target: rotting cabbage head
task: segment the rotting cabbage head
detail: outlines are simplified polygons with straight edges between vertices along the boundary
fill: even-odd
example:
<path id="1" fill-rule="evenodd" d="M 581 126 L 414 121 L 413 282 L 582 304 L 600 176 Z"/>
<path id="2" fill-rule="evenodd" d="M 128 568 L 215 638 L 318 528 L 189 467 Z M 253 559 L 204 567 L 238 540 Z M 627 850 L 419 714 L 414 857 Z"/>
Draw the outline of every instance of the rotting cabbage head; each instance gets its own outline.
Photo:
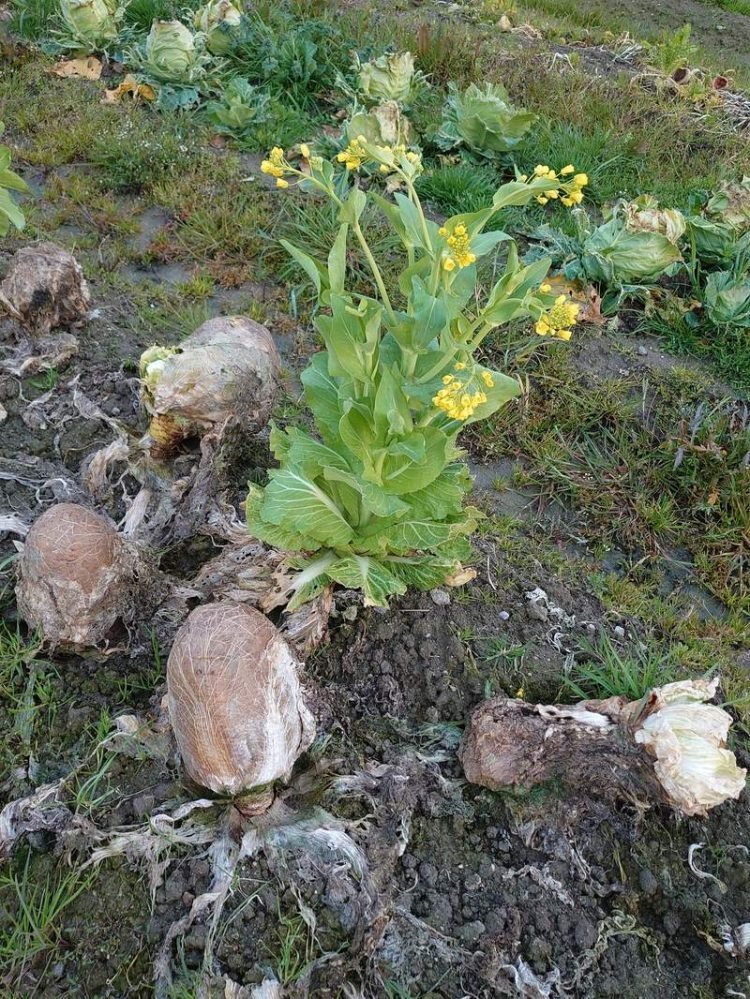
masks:
<path id="1" fill-rule="evenodd" d="M 415 80 L 415 69 L 414 58 L 409 51 L 384 55 L 361 65 L 358 76 L 359 90 L 368 101 L 377 104 L 387 101 L 394 101 L 400 104 L 406 104 L 412 99 Z"/>
<path id="2" fill-rule="evenodd" d="M 260 804 L 271 804 L 270 784 L 288 777 L 297 758 L 311 743 L 315 729 L 313 717 L 305 704 L 298 677 L 298 665 L 288 645 L 273 624 L 258 610 L 229 601 L 206 605 L 193 610 L 177 634 L 167 662 L 167 700 L 170 719 L 185 769 L 194 782 L 217 793 L 235 796 L 250 794 Z"/>
<path id="3" fill-rule="evenodd" d="M 155 20 L 153 23 L 145 44 L 145 57 L 142 69 L 155 78 L 169 83 L 189 83 L 202 73 L 203 60 L 196 44 L 196 39 L 190 29 L 177 20 L 167 21 Z"/>
<path id="4" fill-rule="evenodd" d="M 730 798 L 737 798 L 745 787 L 747 771 L 737 766 L 734 754 L 725 747 L 732 718 L 724 709 L 705 703 L 714 696 L 718 685 L 718 677 L 711 681 L 683 681 L 658 687 L 629 710 L 642 711 L 634 732 L 635 741 L 645 747 L 656 759 L 654 770 L 671 804 L 685 814 L 701 815 Z"/>
<path id="5" fill-rule="evenodd" d="M 643 228 L 634 231 L 628 228 L 624 219 L 616 216 L 594 230 L 584 241 L 582 263 L 585 274 L 591 280 L 603 282 L 610 286 L 631 285 L 654 282 L 674 264 L 683 259 L 680 250 L 670 238 L 660 232 Z"/>
<path id="6" fill-rule="evenodd" d="M 118 619 L 126 620 L 131 616 L 137 559 L 135 549 L 120 537 L 111 522 L 97 513 L 76 504 L 63 503 L 51 507 L 40 516 L 29 531 L 19 563 L 19 579 L 16 591 L 19 612 L 30 628 L 36 629 L 44 641 L 52 646 L 79 650 L 97 645 L 104 639 Z"/>
<path id="7" fill-rule="evenodd" d="M 379 105 L 368 111 L 357 111 L 345 125 L 345 136 L 347 143 L 363 135 L 367 142 L 377 145 L 396 146 L 409 144 L 411 133 L 411 126 L 396 102 L 390 101 Z"/>
<path id="8" fill-rule="evenodd" d="M 277 395 L 280 359 L 271 335 L 266 328 L 242 316 L 217 318 L 207 321 L 176 348 L 151 347 L 141 356 L 140 367 L 144 403 L 153 417 L 149 430 L 155 456 L 170 454 L 184 438 L 197 435 L 232 418 L 257 430 L 267 423 Z"/>
<path id="9" fill-rule="evenodd" d="M 686 219 L 678 209 L 660 209 L 657 200 L 649 195 L 643 195 L 635 200 L 627 203 L 623 207 L 623 212 L 626 228 L 631 232 L 651 232 L 663 235 L 676 246 L 686 231 Z"/>
<path id="10" fill-rule="evenodd" d="M 225 55 L 232 47 L 232 31 L 240 25 L 242 18 L 242 13 L 228 0 L 212 0 L 197 11 L 194 18 L 194 27 L 206 36 L 206 48 L 212 55 Z"/>
<path id="11" fill-rule="evenodd" d="M 206 104 L 206 113 L 218 132 L 239 137 L 250 127 L 268 119 L 269 113 L 269 97 L 266 92 L 253 86 L 244 78 L 234 77 L 226 86 L 220 100 L 210 101 Z"/>
<path id="12" fill-rule="evenodd" d="M 116 11 L 116 5 L 106 0 L 60 0 L 60 12 L 68 34 L 74 44 L 89 53 L 105 47 L 117 38 L 118 33 Z"/>
<path id="13" fill-rule="evenodd" d="M 452 83 L 444 114 L 444 119 L 436 138 L 437 144 L 446 150 L 462 144 L 477 154 L 488 156 L 510 151 L 518 146 L 531 128 L 537 116 L 528 110 L 514 108 L 509 102 L 507 93 L 503 85 L 487 83 L 482 89 L 473 83 L 461 94 Z"/>
<path id="14" fill-rule="evenodd" d="M 733 227 L 737 233 L 741 233 L 750 229 L 750 176 L 743 176 L 741 181 L 734 183 L 724 182 L 709 200 L 706 206 L 706 213 L 711 216 L 717 217 Z"/>

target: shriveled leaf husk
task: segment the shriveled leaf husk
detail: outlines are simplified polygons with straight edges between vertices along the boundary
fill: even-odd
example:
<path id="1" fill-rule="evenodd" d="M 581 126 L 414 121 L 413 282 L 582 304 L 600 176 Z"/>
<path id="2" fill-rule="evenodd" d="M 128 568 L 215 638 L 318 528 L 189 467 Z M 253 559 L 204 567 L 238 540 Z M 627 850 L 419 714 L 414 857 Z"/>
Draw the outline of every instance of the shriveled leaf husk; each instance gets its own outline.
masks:
<path id="1" fill-rule="evenodd" d="M 53 328 L 75 325 L 85 320 L 90 310 L 90 293 L 81 268 L 71 253 L 51 242 L 44 242 L 20 249 L 13 258 L 8 273 L 0 286 L 0 304 L 27 332 L 37 335 L 48 334 Z"/>
<path id="2" fill-rule="evenodd" d="M 684 681 L 653 689 L 639 701 L 630 702 L 621 697 L 581 702 L 575 705 L 533 705 L 519 700 L 500 697 L 483 702 L 473 713 L 458 752 L 468 781 L 497 791 L 507 787 L 528 788 L 553 780 L 563 783 L 574 793 L 612 801 L 630 799 L 644 806 L 661 802 L 686 815 L 705 815 L 709 809 L 739 795 L 745 787 L 746 771 L 738 767 L 725 742 L 732 717 L 720 707 L 704 703 L 715 694 L 719 678 L 709 681 Z"/>
<path id="3" fill-rule="evenodd" d="M 61 503 L 50 508 L 41 515 L 28 532 L 18 569 L 19 577 L 16 593 L 19 612 L 30 627 L 37 630 L 44 641 L 53 647 L 80 649 L 96 646 L 103 641 L 118 620 L 129 621 L 133 612 L 138 558 L 136 550 L 121 537 L 108 519 L 82 506 L 70 503 Z"/>
<path id="4" fill-rule="evenodd" d="M 311 743 L 315 724 L 301 692 L 297 663 L 287 643 L 266 616 L 249 607 L 226 601 L 194 609 L 176 635 L 167 666 L 168 708 L 174 734 L 187 774 L 199 785 L 221 794 L 246 797 L 288 777 L 296 760 Z"/>
<path id="5" fill-rule="evenodd" d="M 231 419 L 250 431 L 262 429 L 267 423 L 277 396 L 280 370 L 280 357 L 270 332 L 263 326 L 243 316 L 213 318 L 203 324 L 177 348 L 151 348 L 140 358 L 144 403 L 153 417 L 149 430 L 154 457 L 166 457 L 173 454 L 183 439 L 196 436 Z"/>

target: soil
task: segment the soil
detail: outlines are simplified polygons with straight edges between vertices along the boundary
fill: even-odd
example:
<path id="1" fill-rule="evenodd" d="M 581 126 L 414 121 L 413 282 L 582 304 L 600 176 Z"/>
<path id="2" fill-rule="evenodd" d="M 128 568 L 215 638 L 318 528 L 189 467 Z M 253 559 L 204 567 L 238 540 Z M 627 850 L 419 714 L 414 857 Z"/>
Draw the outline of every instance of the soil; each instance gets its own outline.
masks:
<path id="1" fill-rule="evenodd" d="M 519 488 L 496 489 L 514 470 L 505 462 L 474 468 L 479 505 L 518 519 L 523 559 L 507 552 L 491 534 L 476 542 L 478 578 L 461 591 L 410 594 L 386 612 L 364 610 L 347 594 L 338 595 L 329 642 L 308 661 L 306 677 L 318 718 L 318 740 L 298 766 L 283 803 L 298 820 L 285 845 L 242 863 L 214 944 L 217 995 L 226 995 L 220 976 L 249 987 L 275 975 L 286 987 L 283 995 L 397 997 L 575 996 L 581 999 L 682 999 L 750 995 L 747 965 L 731 952 L 726 934 L 750 918 L 750 813 L 746 799 L 722 806 L 706 820 L 686 819 L 624 801 L 619 809 L 547 785 L 526 794 L 496 794 L 465 784 L 455 750 L 471 710 L 487 696 L 504 692 L 546 702 L 559 696 L 560 678 L 580 640 L 604 634 L 627 647 L 638 639 L 639 623 L 603 610 L 588 580 L 607 565 L 570 540 L 547 511 L 543 543 L 534 496 Z M 52 384 L 0 374 L 0 401 L 8 412 L 0 442 L 0 509 L 29 522 L 52 501 L 84 498 L 79 476 L 84 459 L 113 438 L 107 422 L 83 417 L 71 400 L 74 384 L 108 416 L 143 429 L 133 365 L 150 340 L 134 332 L 125 298 L 101 298 L 91 282 L 98 317 L 74 332 L 80 349 Z M 152 896 L 145 866 L 119 858 L 102 863 L 91 883 L 63 912 L 55 948 L 30 963 L 4 994 L 19 997 L 114 999 L 151 996 L 153 962 L 168 929 L 210 885 L 210 859 L 205 849 L 176 849 Z M 13 755 L 15 766 L 0 778 L 0 805 L 68 773 L 91 748 L 92 730 L 104 712 L 155 717 L 163 692 L 164 647 L 156 664 L 146 621 L 124 651 L 101 660 L 57 656 L 38 660 L 38 674 L 52 690 L 44 740 L 31 751 L 14 700 L 2 700 L 0 741 Z M 102 779 L 90 817 L 99 830 L 144 825 L 151 816 L 197 796 L 174 762 L 115 755 Z M 628 352 L 595 334 L 572 345 L 584 377 L 601 380 L 631 368 L 678 364 L 651 341 L 628 340 Z M 633 17 L 703 20 L 708 31 L 723 23 L 728 56 L 743 49 L 750 37 L 747 20 L 699 3 L 614 4 Z M 34 833 L 13 859 L 16 870 L 29 862 L 36 885 L 60 871 L 53 838 Z M 174 966 L 187 974 L 201 968 L 208 937 L 207 921 L 198 918 L 170 952 Z M 353 876 L 350 861 L 333 845 L 323 855 L 310 830 L 334 822 L 363 850 L 368 866 Z M 235 457 L 231 475 L 237 504 L 246 480 L 262 476 L 270 457 L 263 439 Z M 560 630 L 535 615 L 525 594 L 539 586 L 575 621 Z M 277 338 L 294 388 L 305 331 L 291 330 L 288 317 Z M 185 577 L 211 552 L 207 544 L 169 552 L 162 566 Z M 130 269 L 129 280 L 145 284 L 186 280 L 184 269 L 169 264 Z M 168 217 L 153 207 L 142 216 L 134 244 L 145 249 Z M 209 302 L 211 312 L 226 311 L 259 288 L 249 285 Z M 0 324 L 0 348 L 9 353 L 24 345 L 18 329 Z M 672 579 L 664 567 L 668 587 L 692 585 L 688 572 Z M 11 536 L 0 536 L 0 562 L 14 551 Z M 710 616 L 724 611 L 697 590 Z M 4 611 L 7 625 L 15 625 L 13 605 Z M 740 765 L 750 764 L 746 750 L 737 747 Z"/>

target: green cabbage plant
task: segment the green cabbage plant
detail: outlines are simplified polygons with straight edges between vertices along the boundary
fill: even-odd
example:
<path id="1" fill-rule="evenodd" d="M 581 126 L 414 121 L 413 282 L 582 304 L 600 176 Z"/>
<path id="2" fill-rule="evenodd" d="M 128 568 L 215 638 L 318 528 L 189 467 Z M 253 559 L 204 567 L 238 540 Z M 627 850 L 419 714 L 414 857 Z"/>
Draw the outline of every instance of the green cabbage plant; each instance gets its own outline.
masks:
<path id="1" fill-rule="evenodd" d="M 717 271 L 709 274 L 706 280 L 704 291 L 704 307 L 708 318 L 715 325 L 727 325 L 742 328 L 750 328 L 750 274 L 738 274 L 732 271 Z"/>
<path id="2" fill-rule="evenodd" d="M 146 74 L 156 80 L 176 84 L 189 84 L 203 75 L 207 59 L 202 47 L 202 36 L 196 37 L 185 25 L 176 20 L 166 21 L 155 20 L 146 40 L 141 63 L 141 67 Z"/>
<path id="3" fill-rule="evenodd" d="M 287 593 L 292 609 L 334 583 L 363 590 L 366 604 L 382 606 L 410 585 L 423 589 L 470 578 L 461 564 L 471 556 L 469 540 L 481 513 L 463 503 L 472 483 L 456 440 L 465 425 L 487 418 L 521 391 L 516 380 L 479 362 L 476 355 L 487 334 L 523 315 L 536 319 L 538 332 L 567 339 L 578 310 L 560 303 L 542 283 L 550 265 L 547 259 L 522 267 L 510 237 L 501 231 L 483 231 L 496 214 L 507 207 L 525 205 L 546 190 L 573 191 L 575 183 L 542 175 L 503 184 L 483 210 L 452 216 L 442 226 L 426 217 L 413 184 L 422 169 L 419 154 L 370 143 L 361 135 L 332 161 L 310 154 L 304 145 L 305 171 L 289 163 L 278 146 L 261 166 L 284 189 L 294 183 L 304 191 L 328 197 L 338 211 L 339 230 L 326 261 L 313 258 L 305 248 L 282 243 L 314 284 L 321 308 L 315 324 L 326 348 L 315 355 L 302 375 L 304 398 L 314 426 L 274 427 L 270 443 L 280 467 L 270 472 L 266 488 L 251 485 L 245 508 L 250 534 L 288 553 L 287 566 L 298 571 Z M 402 270 L 389 284 L 359 222 L 369 204 L 379 211 L 400 241 Z M 504 271 L 485 295 L 478 292 L 477 263 L 505 242 L 509 247 Z M 352 178 L 373 163 L 383 175 L 397 175 L 403 189 L 389 201 L 372 185 L 365 191 Z M 351 242 L 369 264 L 373 285 L 371 295 L 352 288 Z"/>
<path id="4" fill-rule="evenodd" d="M 482 89 L 473 83 L 461 94 L 453 83 L 444 112 L 443 122 L 436 136 L 436 143 L 445 150 L 463 145 L 478 155 L 489 157 L 515 149 L 521 142 L 536 120 L 536 115 L 529 111 L 516 108 L 509 103 L 508 95 L 503 85 L 487 83 Z"/>
<path id="5" fill-rule="evenodd" d="M 209 0 L 211 1 L 196 11 L 194 19 L 194 28 L 205 36 L 207 49 L 211 54 L 220 56 L 225 55 L 232 49 L 235 35 L 242 21 L 242 13 L 232 4 L 231 0 Z"/>
<path id="6" fill-rule="evenodd" d="M 264 91 L 250 84 L 247 80 L 240 77 L 234 77 L 229 82 L 221 95 L 221 99 L 208 102 L 205 109 L 208 117 L 218 133 L 232 135 L 239 138 L 252 127 L 267 120 L 269 116 L 269 95 Z"/>
<path id="7" fill-rule="evenodd" d="M 87 54 L 104 49 L 118 38 L 118 23 L 121 13 L 114 0 L 60 0 L 60 12 L 64 25 L 64 29 L 60 42 L 65 48 L 72 48 Z"/>
<path id="8" fill-rule="evenodd" d="M 16 191 L 20 193 L 30 193 L 30 189 L 24 180 L 9 168 L 11 161 L 11 151 L 6 145 L 0 145 L 0 236 L 6 236 L 12 224 L 19 231 L 25 226 L 25 216 L 10 195 L 9 191 Z M 4 125 L 0 122 L 0 136 L 4 130 Z"/>
<path id="9" fill-rule="evenodd" d="M 375 104 L 392 101 L 402 105 L 410 104 L 424 79 L 415 69 L 414 58 L 409 51 L 399 53 L 387 54 L 363 64 L 359 67 L 358 78 L 358 89 L 366 103 Z"/>

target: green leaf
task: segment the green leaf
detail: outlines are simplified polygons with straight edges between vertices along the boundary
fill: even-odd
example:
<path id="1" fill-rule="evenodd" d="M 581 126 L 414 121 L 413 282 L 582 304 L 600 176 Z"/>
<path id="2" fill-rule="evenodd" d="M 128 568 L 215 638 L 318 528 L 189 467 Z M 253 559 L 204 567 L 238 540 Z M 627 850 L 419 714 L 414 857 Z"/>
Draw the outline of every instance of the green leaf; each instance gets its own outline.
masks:
<path id="1" fill-rule="evenodd" d="M 304 270 L 313 283 L 319 296 L 324 288 L 328 289 L 328 276 L 324 265 L 299 248 L 295 246 L 287 240 L 281 239 L 280 243 L 284 248 L 296 261 Z"/>
<path id="2" fill-rule="evenodd" d="M 406 584 L 422 590 L 430 590 L 444 583 L 446 579 L 457 567 L 457 561 L 452 558 L 446 558 L 439 556 L 423 556 L 409 558 L 401 557 L 382 559 L 383 563 L 389 570 Z"/>
<path id="3" fill-rule="evenodd" d="M 375 363 L 382 318 L 382 308 L 376 301 L 364 299 L 356 309 L 346 296 L 331 295 L 332 316 L 317 316 L 316 325 L 324 339 L 329 353 L 328 370 L 333 377 L 349 376 L 359 381 L 369 382 Z"/>
<path id="4" fill-rule="evenodd" d="M 399 383 L 399 378 L 389 369 L 381 365 L 381 373 L 380 382 L 376 391 L 373 411 L 378 437 L 383 440 L 390 434 L 401 435 L 411 433 L 413 426 L 412 418 L 407 401 Z"/>
<path id="5" fill-rule="evenodd" d="M 398 495 L 409 493 L 426 487 L 437 478 L 445 465 L 448 440 L 445 434 L 436 428 L 428 427 L 423 430 L 414 432 L 396 447 L 390 448 L 383 463 L 382 477 L 383 487 L 386 491 Z"/>
<path id="6" fill-rule="evenodd" d="M 373 417 L 365 405 L 350 402 L 347 412 L 342 416 L 338 426 L 338 432 L 344 444 L 365 464 L 366 468 L 371 468 L 373 453 L 376 443 L 376 436 Z"/>
<path id="7" fill-rule="evenodd" d="M 412 279 L 411 305 L 414 317 L 414 330 L 412 336 L 413 346 L 419 350 L 429 347 L 433 340 L 437 339 L 448 324 L 448 312 L 443 297 L 437 297 L 430 294 L 424 282 L 419 276 L 415 275 Z"/>
<path id="8" fill-rule="evenodd" d="M 340 226 L 336 239 L 328 257 L 328 273 L 331 292 L 338 295 L 342 295 L 344 291 L 346 271 L 346 262 L 348 227 L 348 222 Z"/>
<path id="9" fill-rule="evenodd" d="M 338 560 L 326 570 L 329 577 L 347 588 L 360 589 L 364 592 L 366 606 L 388 607 L 388 596 L 404 594 L 406 586 L 398 577 L 388 570 L 382 562 L 370 557 L 355 555 Z"/>
<path id="10" fill-rule="evenodd" d="M 349 471 L 349 466 L 344 456 L 337 451 L 320 442 L 301 429 L 290 427 L 287 432 L 290 444 L 286 459 L 288 463 L 301 469 L 307 475 L 314 478 L 323 473 L 324 469 L 331 467 Z"/>
<path id="11" fill-rule="evenodd" d="M 483 390 L 488 400 L 475 409 L 471 417 L 465 421 L 465 425 L 480 421 L 491 415 L 512 399 L 518 397 L 521 393 L 521 388 L 518 381 L 501 373 L 487 369 L 478 369 L 488 371 L 494 382 L 493 388 L 483 387 Z"/>
<path id="12" fill-rule="evenodd" d="M 435 480 L 425 489 L 408 494 L 408 502 L 413 512 L 419 516 L 439 520 L 461 513 L 465 496 L 472 489 L 472 481 L 468 470 L 463 463 L 455 463 L 447 466 Z"/>
<path id="13" fill-rule="evenodd" d="M 334 447 L 340 442 L 339 431 L 339 423 L 342 416 L 339 401 L 339 386 L 328 370 L 328 352 L 321 352 L 313 356 L 308 367 L 303 371 L 301 378 L 304 388 L 305 403 L 313 413 L 317 427 L 326 443 Z"/>
<path id="14" fill-rule="evenodd" d="M 253 484 L 249 484 L 249 491 L 245 503 L 245 514 L 247 526 L 250 535 L 282 551 L 294 552 L 299 551 L 315 551 L 321 547 L 320 543 L 312 540 L 308 535 L 267 522 L 262 518 L 261 509 L 264 499 L 264 490 Z"/>
<path id="15" fill-rule="evenodd" d="M 408 514 L 392 524 L 382 527 L 376 524 L 360 533 L 359 544 L 366 543 L 369 550 L 375 552 L 406 554 L 423 551 L 428 552 L 434 551 L 454 538 L 472 532 L 477 524 L 473 508 L 469 507 L 454 521 L 440 521 Z"/>
<path id="16" fill-rule="evenodd" d="M 409 510 L 409 504 L 402 501 L 396 496 L 385 493 L 379 485 L 364 480 L 353 473 L 333 468 L 325 468 L 324 475 L 326 480 L 343 482 L 355 489 L 361 496 L 364 509 L 368 513 L 381 518 L 400 516 Z"/>
<path id="17" fill-rule="evenodd" d="M 294 468 L 270 471 L 261 511 L 262 521 L 282 526 L 287 530 L 295 530 L 315 540 L 334 547 L 346 545 L 353 536 L 353 529 L 331 498 L 320 487 Z"/>
<path id="18" fill-rule="evenodd" d="M 339 211 L 338 216 L 340 222 L 355 225 L 359 220 L 367 204 L 367 196 L 359 187 L 352 187 L 349 196 Z"/>

